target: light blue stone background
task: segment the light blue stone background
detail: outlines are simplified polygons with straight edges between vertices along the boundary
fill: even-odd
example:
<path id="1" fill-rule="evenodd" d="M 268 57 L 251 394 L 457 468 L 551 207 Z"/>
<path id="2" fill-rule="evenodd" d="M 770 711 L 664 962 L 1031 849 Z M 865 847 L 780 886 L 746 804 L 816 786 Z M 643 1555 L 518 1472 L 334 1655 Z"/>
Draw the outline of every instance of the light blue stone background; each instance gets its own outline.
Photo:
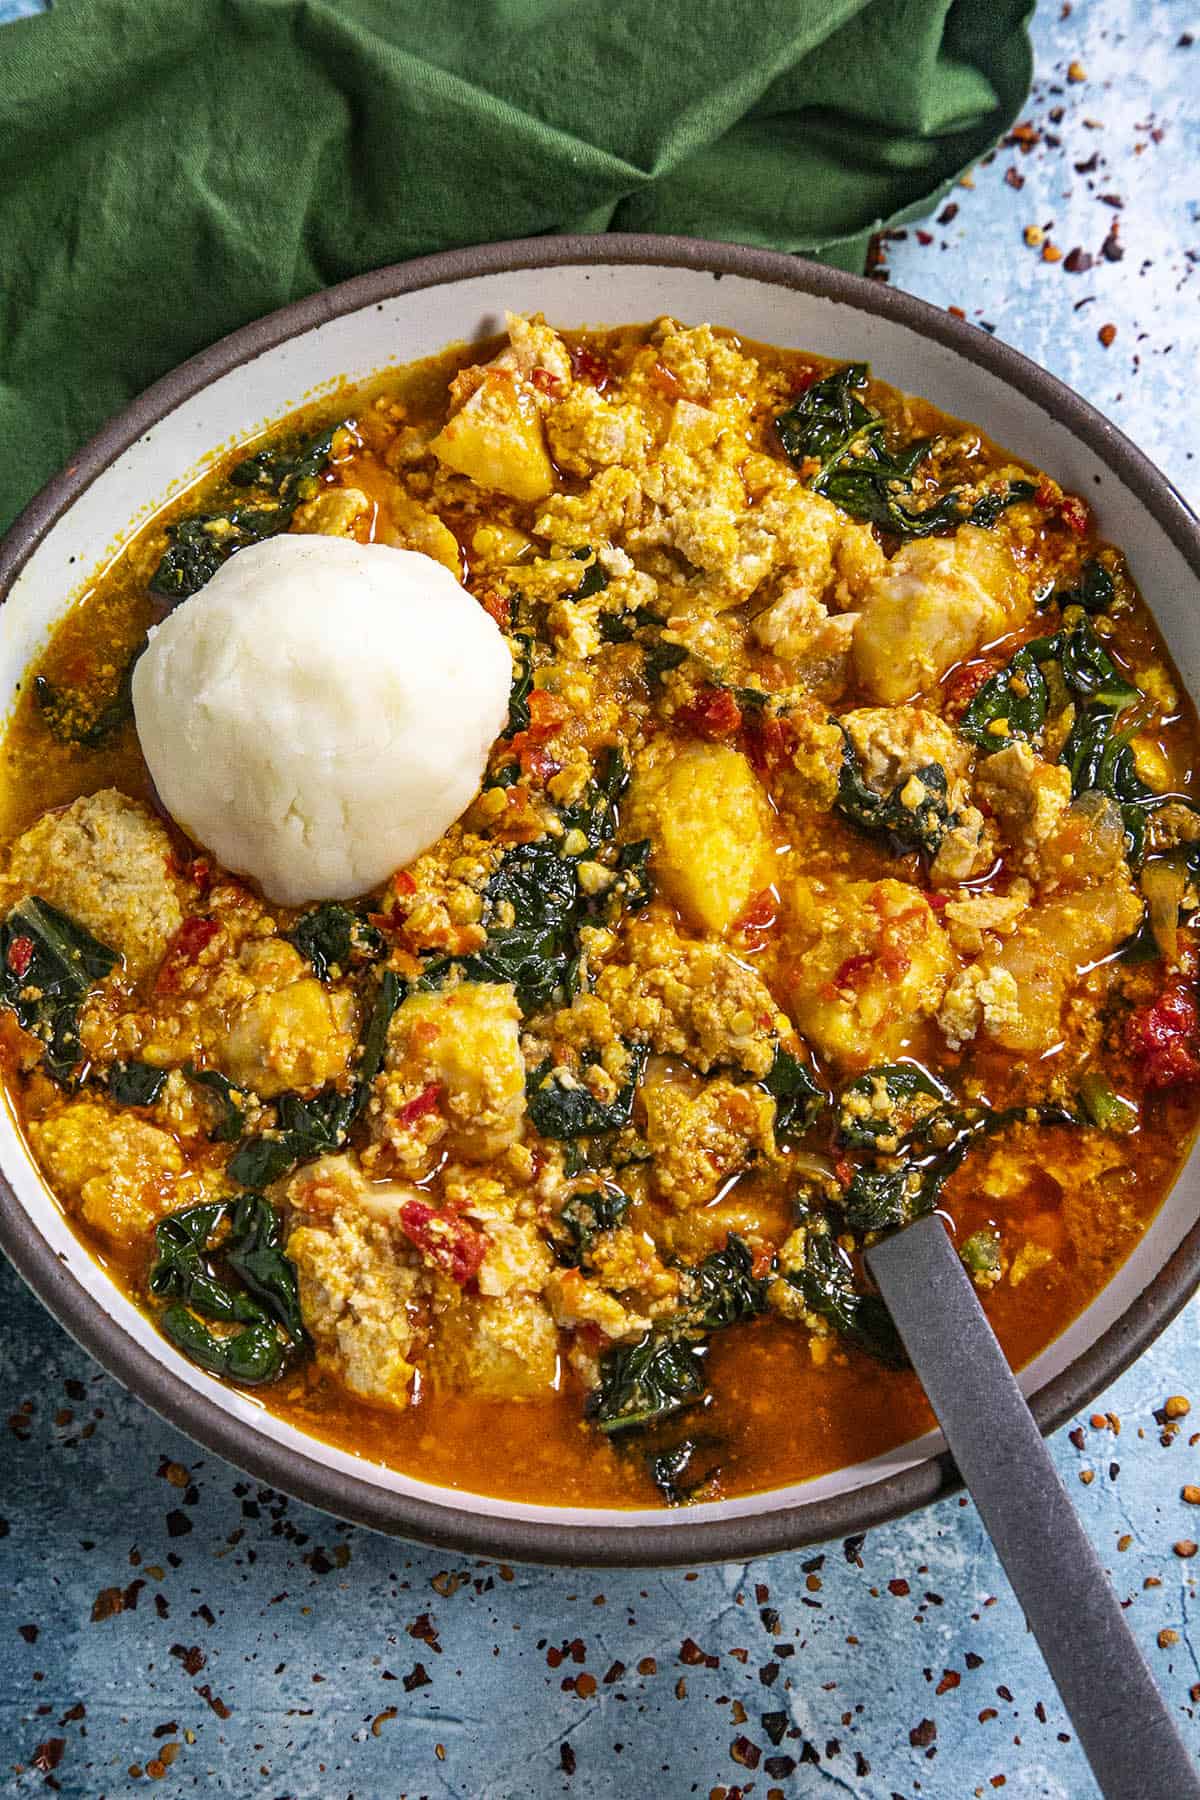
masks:
<path id="1" fill-rule="evenodd" d="M 165 1745 L 178 1745 L 163 1790 L 310 1800 L 413 1796 L 486 1800 L 562 1794 L 589 1800 L 822 1796 L 1086 1800 L 1095 1790 L 1048 1678 L 971 1506 L 955 1500 L 869 1535 L 854 1562 L 839 1545 L 750 1564 L 659 1575 L 508 1569 L 390 1542 L 264 1492 L 168 1428 L 96 1370 L 5 1268 L 0 1275 L 0 1442 L 0 1793 L 17 1797 L 44 1789 L 37 1748 L 63 1740 L 52 1782 L 68 1796 L 128 1796 L 154 1779 L 146 1770 Z M 1041 135 L 1031 151 L 1003 147 L 927 226 L 885 246 L 891 281 L 987 326 L 1077 387 L 1138 440 L 1193 501 L 1200 500 L 1195 431 L 1200 253 L 1200 8 L 1174 0 L 1044 0 L 1035 24 L 1037 83 L 1025 115 Z M 1200 1752 L 1196 1578 L 1200 1562 L 1175 1556 L 1172 1544 L 1200 1532 L 1200 1511 L 1181 1503 L 1180 1486 L 1200 1479 L 1200 1316 L 1195 1304 L 1095 1409 L 1119 1420 L 1119 1435 L 1082 1417 L 1053 1441 L 1057 1463 L 1183 1731 Z M 1023 241 L 1032 224 L 1063 252 L 1097 253 L 1115 224 L 1125 256 L 1072 274 Z M 1193 1394 L 1197 1410 L 1166 1446 L 1154 1410 L 1172 1393 Z M 98 1594 L 122 1589 L 125 1609 L 92 1622 Z M 35 0 L 0 0 L 0 21 L 39 10 Z M 762 1715 L 785 1713 L 787 1735 L 773 1748 Z M 691 1638 L 715 1665 L 680 1660 Z M 1147 1769 L 1146 1800 L 1169 1800 Z"/>

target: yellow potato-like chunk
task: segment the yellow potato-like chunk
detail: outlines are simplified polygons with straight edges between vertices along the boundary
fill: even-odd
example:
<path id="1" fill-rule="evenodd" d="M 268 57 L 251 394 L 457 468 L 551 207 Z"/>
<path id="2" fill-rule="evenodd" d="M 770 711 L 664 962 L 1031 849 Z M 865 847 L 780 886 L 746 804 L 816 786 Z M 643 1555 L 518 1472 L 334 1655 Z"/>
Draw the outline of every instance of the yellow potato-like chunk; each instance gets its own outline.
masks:
<path id="1" fill-rule="evenodd" d="M 405 1244 L 385 1224 L 360 1211 L 338 1211 L 327 1225 L 306 1224 L 291 1232 L 285 1252 L 296 1267 L 302 1316 L 314 1340 L 319 1360 L 341 1378 L 352 1392 L 372 1402 L 398 1409 L 406 1407 L 415 1370 L 413 1360 L 421 1283 L 415 1260 Z"/>
<path id="2" fill-rule="evenodd" d="M 180 1202 L 176 1186 L 185 1166 L 180 1148 L 170 1135 L 131 1113 L 111 1113 L 95 1102 L 77 1101 L 29 1127 L 31 1143 L 60 1195 L 76 1201 L 87 1224 L 117 1246 L 133 1245 L 155 1222 Z"/>
<path id="3" fill-rule="evenodd" d="M 954 664 L 1021 623 L 1032 610 L 1032 596 L 1008 549 L 990 533 L 966 524 L 951 539 L 929 538 L 909 543 L 867 585 L 861 597 L 853 647 L 854 670 L 869 698 L 891 706 L 929 691 Z"/>
<path id="4" fill-rule="evenodd" d="M 955 961 L 945 934 L 923 895 L 911 885 L 888 878 L 877 882 L 799 878 L 786 895 L 784 951 L 779 968 L 780 992 L 798 1029 L 828 1061 L 847 1068 L 863 1067 L 898 1054 L 917 1022 L 937 1011 Z"/>
<path id="5" fill-rule="evenodd" d="M 328 992 L 317 979 L 308 976 L 273 991 L 260 992 L 241 1009 L 219 1052 L 223 1070 L 236 1085 L 246 1087 L 266 1099 L 292 1089 L 323 1085 L 344 1073 L 354 1048 L 355 1007 L 351 996 Z"/>
<path id="6" fill-rule="evenodd" d="M 483 380 L 430 446 L 444 466 L 465 475 L 480 487 L 502 492 L 522 502 L 532 502 L 548 496 L 555 487 L 554 472 L 546 449 L 543 428 L 532 390 L 508 368 L 488 367 Z"/>
<path id="7" fill-rule="evenodd" d="M 427 555 L 442 564 L 458 579 L 462 576 L 462 555 L 457 539 L 440 518 L 397 486 L 389 493 L 388 504 L 398 545 Z"/>
<path id="8" fill-rule="evenodd" d="M 462 1391 L 492 1399 L 529 1399 L 546 1396 L 555 1384 L 558 1372 L 558 1333 L 544 1300 L 530 1293 L 511 1293 L 498 1297 L 462 1296 L 440 1313 L 435 1371 L 439 1379 Z"/>
<path id="9" fill-rule="evenodd" d="M 520 1135 L 525 1109 L 525 1068 L 519 1042 L 520 1014 L 510 983 L 466 983 L 449 991 L 413 994 L 398 1010 L 391 1025 L 384 1070 L 368 1113 L 373 1135 L 402 1170 L 413 1173 L 435 1143 L 443 1144 L 451 1155 L 481 1162 L 498 1155 Z"/>
<path id="10" fill-rule="evenodd" d="M 1004 970 L 1016 981 L 1016 1011 L 991 1024 L 984 1017 L 984 1030 L 1002 1047 L 1016 1052 L 1039 1053 L 1054 1045 L 1061 1033 L 1063 1001 L 1078 972 L 1108 955 L 1135 930 L 1142 916 L 1142 903 L 1126 879 L 1111 878 L 1103 884 L 1028 908 L 1013 934 L 986 964 L 989 971 Z"/>
<path id="11" fill-rule="evenodd" d="M 652 839 L 652 868 L 661 891 L 695 928 L 723 935 L 770 878 L 773 846 L 772 813 L 766 795 L 745 756 L 729 747 L 694 743 L 663 764 L 634 777 L 625 813 L 630 837 Z"/>

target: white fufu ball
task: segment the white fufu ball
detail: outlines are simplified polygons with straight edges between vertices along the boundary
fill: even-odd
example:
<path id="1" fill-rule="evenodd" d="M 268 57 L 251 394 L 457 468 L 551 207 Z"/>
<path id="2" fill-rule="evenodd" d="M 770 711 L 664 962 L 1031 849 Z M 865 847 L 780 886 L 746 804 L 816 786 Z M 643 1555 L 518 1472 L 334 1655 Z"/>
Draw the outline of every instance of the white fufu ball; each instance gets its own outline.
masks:
<path id="1" fill-rule="evenodd" d="M 434 843 L 479 791 L 488 753 L 505 720 L 513 668 L 507 645 L 493 621 L 442 564 L 421 553 L 321 536 L 292 534 L 252 545 L 227 561 L 200 592 L 179 605 L 151 635 L 133 674 L 133 706 L 142 751 L 164 806 L 186 833 L 233 871 L 253 878 L 271 901 L 289 906 L 365 894 Z"/>

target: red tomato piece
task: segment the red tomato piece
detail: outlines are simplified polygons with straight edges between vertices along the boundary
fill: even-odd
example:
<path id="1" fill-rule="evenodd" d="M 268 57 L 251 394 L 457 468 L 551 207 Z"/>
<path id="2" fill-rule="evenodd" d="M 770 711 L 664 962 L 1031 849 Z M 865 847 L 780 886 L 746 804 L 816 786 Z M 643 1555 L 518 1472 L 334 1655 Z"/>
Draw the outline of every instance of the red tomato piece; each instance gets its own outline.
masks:
<path id="1" fill-rule="evenodd" d="M 1195 1052 L 1200 1025 L 1195 994 L 1190 988 L 1178 985 L 1166 989 L 1153 1001 L 1135 1010 L 1126 1023 L 1126 1046 L 1150 1087 L 1161 1088 L 1184 1082 L 1200 1081 L 1200 1060 Z"/>
<path id="2" fill-rule="evenodd" d="M 486 1254 L 487 1243 L 482 1234 L 451 1211 L 440 1211 L 422 1199 L 414 1198 L 403 1205 L 400 1214 L 401 1228 L 420 1253 L 439 1270 L 460 1286 L 466 1286 L 477 1274 Z"/>
<path id="3" fill-rule="evenodd" d="M 700 689 L 695 698 L 675 713 L 675 720 L 697 735 L 712 741 L 721 741 L 736 735 L 742 724 L 742 711 L 728 690 L 708 686 Z"/>
<path id="4" fill-rule="evenodd" d="M 561 378 L 544 368 L 538 367 L 533 370 L 530 377 L 532 385 L 540 392 L 551 395 L 557 395 L 563 386 Z"/>
<path id="5" fill-rule="evenodd" d="M 1090 523 L 1090 510 L 1085 502 L 1076 496 L 1064 495 L 1058 509 L 1060 518 L 1065 526 L 1076 535 L 1082 536 L 1087 533 Z"/>
<path id="6" fill-rule="evenodd" d="M 509 599 L 489 590 L 481 598 L 480 604 L 501 630 L 505 632 L 509 629 L 511 609 Z"/>
<path id="7" fill-rule="evenodd" d="M 435 1082 L 426 1086 L 421 1092 L 399 1110 L 398 1119 L 402 1125 L 410 1125 L 420 1118 L 437 1109 L 441 1091 L 440 1084 Z"/>

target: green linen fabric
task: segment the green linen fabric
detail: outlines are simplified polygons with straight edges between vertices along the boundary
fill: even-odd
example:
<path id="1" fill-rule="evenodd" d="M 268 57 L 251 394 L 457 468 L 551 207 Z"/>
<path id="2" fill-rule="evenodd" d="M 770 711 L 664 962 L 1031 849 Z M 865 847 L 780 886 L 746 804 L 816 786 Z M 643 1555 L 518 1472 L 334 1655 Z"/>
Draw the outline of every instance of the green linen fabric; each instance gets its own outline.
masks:
<path id="1" fill-rule="evenodd" d="M 355 273 L 441 248 L 549 232 L 674 232 L 774 247 L 861 269 L 871 231 L 918 215 L 1013 122 L 1031 79 L 1026 0 L 500 0 L 60 0 L 50 13 L 0 29 L 0 528 L 110 413 L 183 359 L 244 322 Z"/>

